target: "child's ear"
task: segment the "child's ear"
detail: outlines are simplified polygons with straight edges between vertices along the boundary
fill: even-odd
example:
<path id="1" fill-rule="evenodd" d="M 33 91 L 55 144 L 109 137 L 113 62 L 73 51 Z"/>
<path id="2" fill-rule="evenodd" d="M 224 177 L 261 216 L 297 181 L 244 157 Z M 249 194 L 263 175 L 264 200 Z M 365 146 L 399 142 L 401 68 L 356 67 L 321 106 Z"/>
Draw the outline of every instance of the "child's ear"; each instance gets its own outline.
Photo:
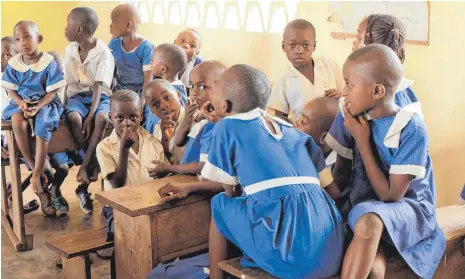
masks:
<path id="1" fill-rule="evenodd" d="M 373 98 L 376 99 L 380 99 L 384 97 L 385 95 L 385 87 L 381 84 L 377 84 L 374 89 L 373 92 Z"/>
<path id="2" fill-rule="evenodd" d="M 38 37 L 38 42 L 39 44 L 43 42 L 43 36 L 39 34 Z"/>
<path id="3" fill-rule="evenodd" d="M 128 21 L 126 27 L 128 30 L 131 30 L 133 26 L 133 22 L 132 21 Z"/>
<path id="4" fill-rule="evenodd" d="M 167 66 L 165 65 L 164 64 L 161 68 L 161 73 L 163 74 L 167 72 L 168 70 Z"/>
<path id="5" fill-rule="evenodd" d="M 313 51 L 315 51 L 316 50 L 317 42 L 316 40 L 313 47 Z"/>
<path id="6" fill-rule="evenodd" d="M 325 138 L 328 133 L 329 132 L 323 132 L 321 135 L 319 140 L 320 144 L 325 144 L 326 142 L 325 143 Z"/>
<path id="7" fill-rule="evenodd" d="M 285 44 L 283 40 L 282 42 L 282 49 L 284 53 L 285 51 Z"/>
<path id="8" fill-rule="evenodd" d="M 227 100 L 225 100 L 223 105 L 223 109 L 225 113 L 226 114 L 227 114 L 231 113 L 232 109 L 232 105 L 231 101 Z"/>
<path id="9" fill-rule="evenodd" d="M 84 31 L 82 26 L 78 26 L 77 33 L 79 35 L 81 35 Z"/>

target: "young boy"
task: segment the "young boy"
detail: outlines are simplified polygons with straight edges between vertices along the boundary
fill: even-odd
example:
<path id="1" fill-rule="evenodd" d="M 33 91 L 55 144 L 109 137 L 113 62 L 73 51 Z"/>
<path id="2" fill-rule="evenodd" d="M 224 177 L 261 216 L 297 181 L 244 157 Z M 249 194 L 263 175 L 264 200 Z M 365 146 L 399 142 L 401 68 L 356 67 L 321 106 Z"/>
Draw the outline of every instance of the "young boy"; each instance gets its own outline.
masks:
<path id="1" fill-rule="evenodd" d="M 340 98 L 340 93 L 344 86 L 344 82 L 341 71 L 335 62 L 322 58 L 314 58 L 312 57 L 316 47 L 316 35 L 314 26 L 308 21 L 301 19 L 297 19 L 288 23 L 284 31 L 283 36 L 282 48 L 291 64 L 288 69 L 286 74 L 273 86 L 272 92 L 267 106 L 269 111 L 277 116 L 287 118 L 292 122 L 296 120 L 303 106 L 309 101 L 314 98 L 324 96 L 335 98 Z"/>
<path id="2" fill-rule="evenodd" d="M 166 80 L 171 83 L 174 88 L 181 94 L 181 105 L 184 106 L 187 101 L 187 93 L 186 88 L 182 82 L 178 78 L 180 73 L 186 68 L 187 62 L 187 56 L 185 51 L 180 47 L 174 44 L 162 44 L 157 46 L 154 52 L 152 62 L 152 75 L 160 77 Z"/>
<path id="3" fill-rule="evenodd" d="M 177 147 L 181 147 L 186 146 L 183 158 L 180 165 L 168 165 L 158 164 L 151 172 L 152 176 L 160 175 L 168 173 L 193 174 L 200 174 L 202 168 L 207 156 L 211 140 L 211 134 L 214 124 L 205 119 L 195 123 L 194 117 L 200 112 L 199 108 L 210 102 L 210 97 L 213 93 L 215 89 L 215 85 L 222 73 L 226 69 L 225 65 L 217 61 L 207 61 L 202 63 L 192 70 L 190 78 L 192 86 L 192 91 L 185 115 L 175 133 L 175 143 Z"/>
<path id="4" fill-rule="evenodd" d="M 140 15 L 137 7 L 131 4 L 122 4 L 113 9 L 111 16 L 111 20 L 110 31 L 113 37 L 109 44 L 111 50 L 116 63 L 116 85 L 115 90 L 120 90 L 125 89 L 132 90 L 140 95 L 144 112 L 143 117 L 143 125 L 149 133 L 153 133 L 154 126 L 158 122 L 145 104 L 145 99 L 142 94 L 143 89 L 152 78 L 151 71 L 151 65 L 154 47 L 149 41 L 145 39 L 137 32 L 140 22 Z"/>
<path id="5" fill-rule="evenodd" d="M 317 145 L 320 147 L 326 160 L 326 165 L 330 166 L 334 165 L 336 158 L 336 154 L 325 142 L 325 138 L 329 130 L 339 111 L 338 102 L 336 99 L 324 97 L 318 97 L 308 102 L 303 108 L 298 119 L 294 122 L 294 126 L 301 131 L 312 137 Z"/>
<path id="6" fill-rule="evenodd" d="M 148 83 L 144 94 L 147 104 L 153 114 L 161 120 L 155 127 L 154 136 L 161 141 L 166 156 L 172 164 L 180 164 L 184 155 L 185 147 L 177 147 L 174 142 L 175 138 L 174 135 L 185 115 L 185 111 L 180 102 L 180 93 L 167 81 L 163 79 L 156 79 Z"/>
<path id="7" fill-rule="evenodd" d="M 93 208 L 92 201 L 87 190 L 90 182 L 96 180 L 99 170 L 97 161 L 95 157 L 95 150 L 97 145 L 102 139 L 109 120 L 108 115 L 109 111 L 110 87 L 114 72 L 114 60 L 110 50 L 104 43 L 93 36 L 98 26 L 98 19 L 94 10 L 86 7 L 80 7 L 72 10 L 67 19 L 66 36 L 71 43 L 66 50 L 65 69 L 68 101 L 66 107 L 66 116 L 73 135 L 80 148 L 85 149 L 85 158 L 77 174 L 77 180 L 80 184 L 76 190 L 76 194 L 80 201 L 81 209 L 86 213 L 92 212 Z"/>
<path id="8" fill-rule="evenodd" d="M 187 57 L 187 64 L 185 70 L 184 70 L 180 79 L 187 88 L 190 88 L 189 78 L 191 70 L 198 65 L 203 62 L 202 58 L 198 56 L 202 43 L 200 34 L 197 30 L 193 29 L 187 29 L 179 33 L 174 43 L 175 44 L 181 47 L 185 50 Z"/>

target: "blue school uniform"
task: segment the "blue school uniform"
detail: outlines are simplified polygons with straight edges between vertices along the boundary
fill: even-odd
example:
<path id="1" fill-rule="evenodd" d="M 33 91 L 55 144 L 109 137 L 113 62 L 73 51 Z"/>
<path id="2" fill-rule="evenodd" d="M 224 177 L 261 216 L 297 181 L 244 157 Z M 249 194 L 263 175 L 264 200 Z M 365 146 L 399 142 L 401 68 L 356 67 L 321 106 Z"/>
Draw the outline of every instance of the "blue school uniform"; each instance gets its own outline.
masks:
<path id="1" fill-rule="evenodd" d="M 209 278 L 208 272 L 209 262 L 209 257 L 208 253 L 207 253 L 185 259 L 176 261 L 166 264 L 161 264 L 156 267 L 149 275 L 146 279 L 205 279 Z"/>
<path id="2" fill-rule="evenodd" d="M 82 118 L 86 118 L 90 111 L 92 103 L 92 98 L 93 94 L 92 90 L 87 92 L 78 93 L 73 95 L 68 99 L 65 107 L 66 109 L 65 115 L 75 111 L 79 113 Z M 100 96 L 100 101 L 94 116 L 96 116 L 101 113 L 109 114 L 110 110 L 110 97 L 102 92 Z"/>
<path id="3" fill-rule="evenodd" d="M 184 107 L 186 105 L 187 101 L 187 90 L 183 83 L 179 80 L 174 82 L 173 81 L 172 86 L 180 93 L 181 97 L 180 101 L 182 106 Z"/>
<path id="4" fill-rule="evenodd" d="M 418 99 L 411 87 L 413 84 L 413 82 L 404 78 L 403 78 L 399 84 L 396 91 L 395 98 L 395 103 L 400 107 L 404 107 L 412 103 L 418 102 Z"/>
<path id="5" fill-rule="evenodd" d="M 115 38 L 110 41 L 109 46 L 112 52 L 115 61 L 116 69 L 116 79 L 117 83 L 115 87 L 115 91 L 125 89 L 134 91 L 141 96 L 144 82 L 144 71 L 151 71 L 151 65 L 154 47 L 148 40 L 145 40 L 139 44 L 140 45 L 133 50 L 128 52 L 123 47 L 123 38 Z M 144 109 L 144 118 L 141 124 L 149 133 L 153 133 L 155 125 L 160 120 L 156 116 L 152 114 L 149 108 L 145 104 Z"/>
<path id="6" fill-rule="evenodd" d="M 21 53 L 11 58 L 2 77 L 2 86 L 6 89 L 17 91 L 19 96 L 24 100 L 38 101 L 45 97 L 47 93 L 54 91 L 65 85 L 65 81 L 62 73 L 52 56 L 44 52 L 38 62 L 32 65 L 27 65 L 23 62 Z M 52 102 L 45 106 L 38 112 L 34 118 L 34 134 L 49 142 L 52 134 L 58 127 L 60 116 L 63 110 L 61 101 L 58 96 Z M 4 110 L 1 118 L 5 120 L 10 120 L 14 113 L 21 111 L 18 106 L 12 99 L 9 104 Z"/>
<path id="7" fill-rule="evenodd" d="M 189 134 L 188 135 L 188 140 L 185 151 L 183 159 L 181 164 L 186 164 L 196 162 L 206 162 L 208 156 L 208 152 L 210 148 L 212 131 L 215 125 L 215 124 L 207 120 L 203 120 L 193 125 Z"/>
<path id="8" fill-rule="evenodd" d="M 202 177 L 230 185 L 242 184 L 245 195 L 232 198 L 222 193 L 215 196 L 211 202 L 213 218 L 220 233 L 242 250 L 244 257 L 241 262 L 243 266 L 258 267 L 275 276 L 282 278 L 317 278 L 328 277 L 338 272 L 343 256 L 344 229 L 342 219 L 333 201 L 320 186 L 324 187 L 332 182 L 332 178 L 322 174 L 328 173 L 322 152 L 311 137 L 293 128 L 292 125 L 277 118 L 272 118 L 277 135 L 273 134 L 265 124 L 266 113 L 258 108 L 249 112 L 226 117 L 217 123 L 212 133 L 212 141 L 207 161 L 202 171 Z"/>
<path id="9" fill-rule="evenodd" d="M 342 157 L 353 160 L 353 170 L 347 206 L 342 209 L 348 214 L 348 223 L 352 230 L 359 218 L 368 213 L 375 213 L 382 219 L 385 229 L 383 240 L 395 247 L 402 257 L 413 271 L 422 278 L 432 278 L 445 249 L 445 237 L 436 220 L 435 209 L 435 188 L 432 165 L 429 151 L 427 130 L 422 118 L 420 104 L 417 102 L 402 108 L 396 116 L 369 120 L 372 136 L 372 146 L 377 147 L 373 151 L 377 156 L 378 165 L 385 174 L 409 174 L 415 177 L 412 181 L 403 199 L 397 202 L 386 203 L 379 200 L 370 184 L 360 153 L 352 137 L 344 125 L 344 120 L 340 112 L 329 131 L 326 143 Z"/>

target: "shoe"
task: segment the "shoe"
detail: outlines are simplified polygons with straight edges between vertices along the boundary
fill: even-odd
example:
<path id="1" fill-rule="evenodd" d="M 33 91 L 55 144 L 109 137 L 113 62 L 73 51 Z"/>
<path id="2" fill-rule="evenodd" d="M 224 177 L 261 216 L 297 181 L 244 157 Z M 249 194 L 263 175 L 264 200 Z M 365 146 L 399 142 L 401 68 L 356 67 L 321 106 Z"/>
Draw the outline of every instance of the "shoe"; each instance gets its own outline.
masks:
<path id="1" fill-rule="evenodd" d="M 41 209 L 43 213 L 47 216 L 55 216 L 56 214 L 56 209 L 52 207 L 51 202 L 51 198 L 50 193 L 46 192 L 42 193 L 36 192 L 36 195 L 39 197 L 41 205 Z"/>
<path id="2" fill-rule="evenodd" d="M 35 200 L 33 200 L 29 202 L 24 206 L 23 213 L 26 214 L 30 213 L 38 209 L 39 208 L 39 204 L 37 200 L 33 199 Z"/>
<path id="3" fill-rule="evenodd" d="M 87 214 L 92 213 L 93 209 L 93 201 L 90 197 L 90 195 L 87 190 L 87 189 L 84 188 L 83 185 L 79 185 L 75 192 L 75 193 L 78 198 L 80 202 L 80 206 L 83 211 L 83 212 Z"/>
<path id="4" fill-rule="evenodd" d="M 52 202 L 51 205 L 58 211 L 60 211 L 64 213 L 68 213 L 69 209 L 69 205 L 65 198 L 61 195 L 60 195 L 56 198 L 52 198 Z"/>

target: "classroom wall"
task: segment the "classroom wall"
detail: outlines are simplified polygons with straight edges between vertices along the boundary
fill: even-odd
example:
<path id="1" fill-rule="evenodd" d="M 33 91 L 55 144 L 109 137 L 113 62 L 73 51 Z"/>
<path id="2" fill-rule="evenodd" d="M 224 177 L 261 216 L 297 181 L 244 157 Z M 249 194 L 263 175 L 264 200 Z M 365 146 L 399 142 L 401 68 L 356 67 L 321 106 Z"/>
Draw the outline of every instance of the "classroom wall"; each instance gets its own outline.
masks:
<path id="1" fill-rule="evenodd" d="M 407 56 L 404 67 L 406 77 L 415 80 L 414 90 L 421 101 L 430 137 L 430 142 L 437 187 L 437 206 L 447 205 L 456 203 L 459 193 L 465 182 L 465 68 L 465 35 L 462 30 L 465 25 L 465 2 L 430 2 L 430 46 L 407 45 Z M 208 59 L 217 59 L 229 65 L 240 63 L 250 64 L 264 71 L 272 81 L 276 81 L 286 68 L 287 60 L 280 47 L 282 35 L 263 33 L 248 33 L 244 31 L 235 31 L 198 28 L 203 37 L 201 56 Z M 10 35 L 16 22 L 26 19 L 35 21 L 44 35 L 43 50 L 56 50 L 64 54 L 64 49 L 68 43 L 64 36 L 67 15 L 72 8 L 85 5 L 94 8 L 99 15 L 100 27 L 95 35 L 107 43 L 110 38 L 109 29 L 111 9 L 120 2 L 2 2 L 1 36 Z M 299 2 L 296 16 L 310 20 L 316 27 L 318 44 L 315 55 L 333 59 L 341 66 L 351 49 L 352 41 L 331 39 L 330 31 L 334 31 L 335 25 L 326 21 L 328 14 L 328 2 Z M 141 24 L 140 32 L 155 44 L 173 41 L 183 26 L 152 24 Z"/>

